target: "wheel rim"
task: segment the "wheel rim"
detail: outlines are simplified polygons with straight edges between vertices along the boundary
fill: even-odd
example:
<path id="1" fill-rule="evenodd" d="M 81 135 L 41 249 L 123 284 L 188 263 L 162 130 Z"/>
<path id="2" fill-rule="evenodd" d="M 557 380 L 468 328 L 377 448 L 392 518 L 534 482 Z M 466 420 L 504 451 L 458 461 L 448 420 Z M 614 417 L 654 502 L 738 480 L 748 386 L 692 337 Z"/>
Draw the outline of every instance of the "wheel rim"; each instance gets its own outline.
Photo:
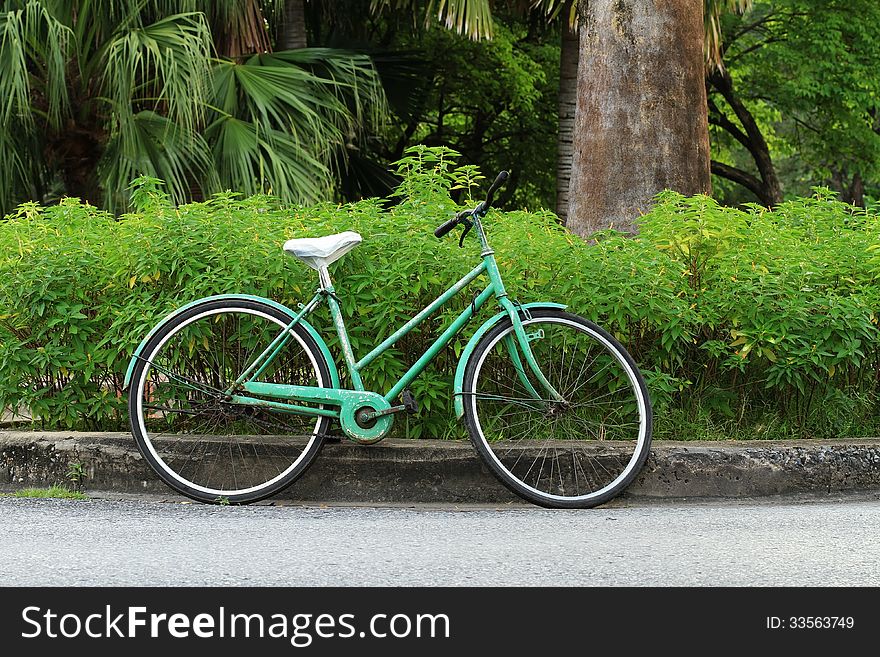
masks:
<path id="1" fill-rule="evenodd" d="M 288 323 L 266 312 L 244 307 L 206 309 L 179 324 L 143 356 L 146 362 L 134 388 L 137 392 L 136 419 L 145 447 L 159 474 L 205 499 L 240 498 L 253 497 L 286 481 L 310 453 L 318 440 L 322 419 L 233 404 L 222 398 L 222 393 Z M 280 355 L 258 379 L 267 382 L 324 386 L 328 384 L 316 359 L 301 336 L 291 330 L 291 338 Z"/>
<path id="2" fill-rule="evenodd" d="M 566 401 L 555 402 L 523 361 L 528 383 L 524 382 L 514 366 L 507 345 L 513 335 L 513 326 L 498 333 L 479 356 L 472 380 L 469 403 L 477 436 L 496 471 L 516 486 L 518 493 L 549 502 L 584 502 L 612 496 L 630 481 L 637 471 L 649 440 L 648 401 L 635 369 L 606 337 L 582 323 L 562 317 L 541 317 L 523 321 L 532 348 L 545 376 Z"/>

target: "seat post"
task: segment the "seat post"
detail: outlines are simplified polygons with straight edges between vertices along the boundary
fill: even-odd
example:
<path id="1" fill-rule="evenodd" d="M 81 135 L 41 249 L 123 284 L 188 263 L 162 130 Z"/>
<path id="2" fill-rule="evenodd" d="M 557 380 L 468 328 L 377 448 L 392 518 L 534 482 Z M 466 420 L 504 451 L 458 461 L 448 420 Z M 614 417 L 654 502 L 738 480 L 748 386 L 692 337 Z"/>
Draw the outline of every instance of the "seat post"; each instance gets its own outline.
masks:
<path id="1" fill-rule="evenodd" d="M 326 290 L 332 290 L 333 287 L 328 268 L 327 266 L 322 266 L 318 269 L 320 285 L 321 289 Z"/>

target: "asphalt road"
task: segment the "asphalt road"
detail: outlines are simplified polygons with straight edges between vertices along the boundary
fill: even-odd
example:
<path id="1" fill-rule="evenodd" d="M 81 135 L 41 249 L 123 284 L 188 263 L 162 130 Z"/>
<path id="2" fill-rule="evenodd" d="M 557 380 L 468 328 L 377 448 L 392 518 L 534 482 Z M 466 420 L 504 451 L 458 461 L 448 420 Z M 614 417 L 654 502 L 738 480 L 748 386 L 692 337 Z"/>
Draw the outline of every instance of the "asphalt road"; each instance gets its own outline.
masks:
<path id="1" fill-rule="evenodd" d="M 639 506 L 620 505 L 585 511 L 556 511 L 527 507 L 402 507 L 398 508 L 291 506 L 218 507 L 151 499 L 107 497 L 85 501 L 40 500 L 0 497 L 0 581 L 6 586 L 600 586 L 880 586 L 880 553 L 876 531 L 880 524 L 880 494 L 821 500 L 784 498 L 733 502 L 689 502 Z"/>

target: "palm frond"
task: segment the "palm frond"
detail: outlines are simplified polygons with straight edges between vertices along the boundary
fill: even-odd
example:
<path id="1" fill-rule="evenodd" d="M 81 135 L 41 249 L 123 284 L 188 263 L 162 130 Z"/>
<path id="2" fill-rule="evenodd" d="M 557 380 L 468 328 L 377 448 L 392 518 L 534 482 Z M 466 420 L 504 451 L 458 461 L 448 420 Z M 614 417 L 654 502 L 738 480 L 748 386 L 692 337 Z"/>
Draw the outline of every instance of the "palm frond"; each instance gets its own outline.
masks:
<path id="1" fill-rule="evenodd" d="M 69 29 L 58 21 L 37 1 L 31 0 L 16 9 L 10 9 L 0 14 L 0 119 L 7 125 L 15 116 L 28 128 L 33 127 L 33 113 L 35 109 L 44 113 L 50 125 L 58 126 L 68 103 L 65 76 L 65 71 Z M 36 78 L 44 84 L 39 90 L 46 107 L 34 106 L 31 83 L 33 69 L 42 73 Z"/>
<path id="2" fill-rule="evenodd" d="M 310 84 L 324 89 L 328 94 L 332 94 L 347 111 L 334 112 L 326 117 L 335 122 L 342 131 L 349 132 L 376 128 L 382 125 L 387 115 L 387 101 L 382 82 L 373 60 L 370 55 L 329 48 L 305 48 L 257 56 L 254 61 L 264 65 L 294 66 L 309 72 L 312 76 Z"/>
<path id="3" fill-rule="evenodd" d="M 253 32 L 272 33 L 266 23 L 283 14 L 283 0 L 0 0 L 0 155 L 5 166 L 0 174 L 0 209 L 27 198 L 40 198 L 52 181 L 68 191 L 120 210 L 127 206 L 126 190 L 131 179 L 144 174 L 163 179 L 174 200 L 184 200 L 199 189 L 206 194 L 228 186 L 245 191 L 269 191 L 291 201 L 317 200 L 332 192 L 333 167 L 340 167 L 349 144 L 381 123 L 388 107 L 380 79 L 369 56 L 321 49 L 274 53 L 262 52 L 245 60 L 216 59 L 211 27 L 230 28 L 223 20 L 243 16 Z"/>
<path id="4" fill-rule="evenodd" d="M 310 154 L 291 134 L 226 115 L 217 118 L 208 128 L 206 133 L 213 147 L 214 161 L 222 186 L 249 194 L 258 193 L 269 193 L 290 202 L 301 203 L 311 203 L 326 197 L 330 190 L 329 171 L 324 163 Z"/>
<path id="5" fill-rule="evenodd" d="M 0 128 L 0 161 L 4 163 L 0 167 L 0 217 L 6 214 L 17 203 L 35 196 L 32 184 L 31 168 L 35 159 L 29 156 L 34 148 L 27 133 L 15 129 L 17 126 L 4 123 Z"/>
<path id="6" fill-rule="evenodd" d="M 429 25 L 437 19 L 447 27 L 474 40 L 491 39 L 493 30 L 491 0 L 428 0 L 425 23 Z M 412 0 L 371 0 L 371 11 L 380 12 L 385 10 L 398 11 L 412 11 L 416 5 Z"/>
<path id="7" fill-rule="evenodd" d="M 531 9 L 539 12 L 545 15 L 548 21 L 552 21 L 559 17 L 566 4 L 567 0 L 531 0 Z M 568 15 L 563 17 L 567 21 L 570 28 L 575 29 L 578 23 L 577 12 L 577 0 L 573 0 L 570 4 Z"/>
<path id="8" fill-rule="evenodd" d="M 214 147 L 214 159 L 221 182 L 225 185 L 255 191 L 270 191 L 285 200 L 299 202 L 317 199 L 331 188 L 331 163 L 335 161 L 334 155 L 344 151 L 345 144 L 365 125 L 384 116 L 386 104 L 378 76 L 367 56 L 322 49 L 302 49 L 254 56 L 242 63 L 217 59 L 214 67 L 213 82 L 215 118 L 206 133 Z"/>
<path id="9" fill-rule="evenodd" d="M 489 0 L 430 0 L 428 7 L 428 15 L 435 13 L 438 19 L 445 24 L 448 29 L 452 29 L 475 40 L 491 38 L 493 25 L 492 20 L 491 4 Z"/>
<path id="10" fill-rule="evenodd" d="M 753 0 L 704 0 L 704 25 L 705 29 L 704 50 L 707 66 L 711 69 L 721 68 L 723 59 L 721 26 L 721 18 L 724 14 L 733 13 L 741 14 L 751 8 Z"/>
<path id="11" fill-rule="evenodd" d="M 125 112 L 128 107 L 133 112 L 141 108 L 159 110 L 173 122 L 190 131 L 203 122 L 209 82 L 211 36 L 203 14 L 198 13 L 172 15 L 145 26 L 127 25 L 114 34 L 105 47 L 102 79 L 106 94 L 113 102 L 116 111 Z"/>
<path id="12" fill-rule="evenodd" d="M 204 138 L 196 131 L 192 131 L 168 118 L 150 110 L 143 110 L 131 115 L 125 112 L 115 112 L 111 133 L 98 169 L 100 183 L 105 192 L 105 205 L 111 210 L 115 211 L 126 206 L 124 191 L 132 179 L 141 175 L 149 175 L 163 180 L 171 197 L 177 202 L 183 202 L 191 196 L 191 189 L 196 183 L 210 191 L 215 190 L 219 184 L 213 168 L 210 148 Z"/>
<path id="13" fill-rule="evenodd" d="M 302 142 L 304 148 L 319 144 L 327 144 L 339 140 L 340 130 L 338 121 L 326 120 L 326 116 L 337 117 L 344 114 L 344 106 L 335 96 L 316 86 L 314 76 L 300 67 L 265 64 L 263 59 L 254 58 L 242 64 L 222 59 L 215 64 L 214 77 L 215 106 L 224 114 L 261 124 L 267 128 L 288 130 L 293 138 Z"/>

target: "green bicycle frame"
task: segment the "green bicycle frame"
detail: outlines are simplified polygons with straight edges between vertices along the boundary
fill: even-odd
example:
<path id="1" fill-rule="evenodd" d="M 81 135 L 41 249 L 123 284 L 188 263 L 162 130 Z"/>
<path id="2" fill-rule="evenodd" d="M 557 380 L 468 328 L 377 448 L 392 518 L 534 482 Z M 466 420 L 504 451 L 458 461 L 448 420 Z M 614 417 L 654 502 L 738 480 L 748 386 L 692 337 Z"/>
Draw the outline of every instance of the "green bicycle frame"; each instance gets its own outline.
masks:
<path id="1" fill-rule="evenodd" d="M 250 364 L 226 392 L 234 402 L 269 407 L 276 410 L 305 415 L 318 415 L 342 419 L 344 428 L 351 423 L 351 409 L 369 405 L 375 416 L 387 416 L 404 408 L 392 407 L 392 403 L 449 343 L 493 295 L 513 322 L 514 332 L 505 342 L 519 377 L 537 400 L 542 397 L 527 377 L 526 367 L 555 401 L 563 399 L 545 378 L 529 346 L 530 336 L 526 334 L 517 305 L 508 298 L 493 252 L 488 246 L 479 219 L 474 220 L 483 247 L 481 263 L 464 276 L 414 317 L 359 360 L 355 357 L 336 293 L 326 268 L 319 270 L 321 284 L 313 297 L 265 349 Z M 291 329 L 326 298 L 353 389 L 327 388 L 259 382 L 258 377 L 280 353 L 291 338 Z M 489 283 L 412 365 L 385 395 L 366 391 L 360 372 L 484 273 L 489 277 Z M 383 418 L 388 423 L 366 438 L 380 437 L 390 424 L 390 418 Z M 294 402 L 339 406 L 341 410 L 300 405 Z M 250 397 L 241 392 L 289 401 L 277 402 Z"/>

